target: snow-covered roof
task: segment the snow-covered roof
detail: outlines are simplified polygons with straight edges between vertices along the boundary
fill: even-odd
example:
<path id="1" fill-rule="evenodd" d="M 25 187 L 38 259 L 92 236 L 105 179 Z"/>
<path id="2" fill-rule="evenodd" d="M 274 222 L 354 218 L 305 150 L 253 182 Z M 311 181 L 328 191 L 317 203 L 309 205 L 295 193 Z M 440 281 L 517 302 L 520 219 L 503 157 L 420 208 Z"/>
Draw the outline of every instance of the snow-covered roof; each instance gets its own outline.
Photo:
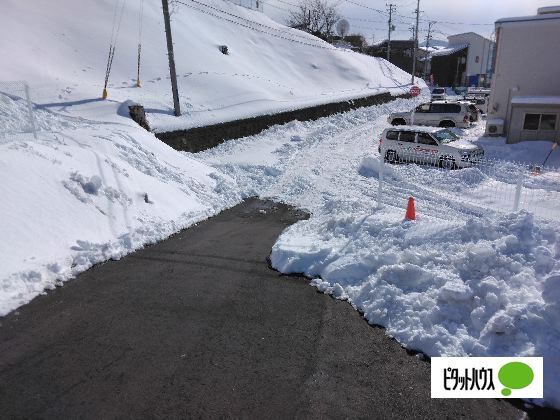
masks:
<path id="1" fill-rule="evenodd" d="M 525 104 L 546 105 L 560 105 L 560 96 L 514 96 L 511 101 L 512 104 Z"/>
<path id="2" fill-rule="evenodd" d="M 452 45 L 444 46 L 436 46 L 423 49 L 428 52 L 432 56 L 441 56 L 450 55 L 455 53 L 466 48 L 470 45 L 467 43 Z"/>
<path id="3" fill-rule="evenodd" d="M 386 130 L 398 131 L 402 131 L 413 130 L 417 132 L 421 132 L 430 133 L 436 132 L 441 130 L 444 128 L 438 127 L 427 126 L 405 125 L 398 125 L 400 126 L 391 127 Z"/>

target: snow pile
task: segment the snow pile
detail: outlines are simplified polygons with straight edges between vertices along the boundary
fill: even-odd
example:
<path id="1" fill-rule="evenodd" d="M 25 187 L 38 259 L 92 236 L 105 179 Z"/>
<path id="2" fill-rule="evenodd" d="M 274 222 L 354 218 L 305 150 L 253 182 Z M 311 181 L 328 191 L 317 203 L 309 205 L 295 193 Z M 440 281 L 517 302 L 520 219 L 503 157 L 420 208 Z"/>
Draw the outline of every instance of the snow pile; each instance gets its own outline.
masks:
<path id="1" fill-rule="evenodd" d="M 110 114 L 119 103 L 131 99 L 145 106 L 150 126 L 157 131 L 198 126 L 388 92 L 398 95 L 409 91 L 410 75 L 384 60 L 340 49 L 304 32 L 281 25 L 260 12 L 241 7 L 224 0 L 185 1 L 174 5 L 172 16 L 172 30 L 180 99 L 183 117 L 173 117 L 171 91 L 161 2 L 144 2 L 141 44 L 141 89 L 136 86 L 140 2 L 110 0 L 58 0 L 55 8 L 50 0 L 5 0 L 3 4 L 0 28 L 0 49 L 3 53 L 3 64 L 0 68 L 0 90 L 6 92 L 1 81 L 26 79 L 30 84 L 33 101 L 56 110 L 83 117 L 114 119 Z M 118 34 L 109 87 L 109 101 L 94 102 L 102 93 L 111 31 L 115 4 L 121 5 L 126 4 Z M 219 51 L 219 45 L 227 45 L 229 54 L 225 55 Z"/>
<path id="2" fill-rule="evenodd" d="M 469 219 L 465 222 L 442 224 L 426 219 L 418 223 L 397 221 L 389 216 L 379 217 L 375 214 L 341 215 L 331 218 L 317 217 L 289 228 L 277 241 L 271 255 L 273 266 L 284 272 L 302 272 L 311 277 L 321 276 L 312 282 L 320 290 L 348 300 L 364 314 L 370 323 L 385 326 L 389 334 L 412 349 L 420 349 L 429 355 L 472 356 L 495 355 L 539 355 L 538 339 L 549 333 L 543 319 L 545 312 L 542 290 L 553 269 L 560 269 L 560 262 L 556 261 L 557 232 L 547 224 L 536 224 L 532 215 L 522 212 L 500 217 L 494 220 Z"/>
<path id="3" fill-rule="evenodd" d="M 55 132 L 40 131 L 39 139 L 9 136 L 0 145 L 0 205 L 2 240 L 0 244 L 0 315 L 4 315 L 41 293 L 60 284 L 97 263 L 118 258 L 145 245 L 161 240 L 240 201 L 236 186 L 232 180 L 213 169 L 167 147 L 152 135 L 131 122 L 123 124 L 104 124 L 62 116 L 43 110 L 37 112 L 40 125 L 62 129 Z M 19 131 L 21 123 L 19 101 L 0 95 L 2 122 Z"/>
<path id="4" fill-rule="evenodd" d="M 380 133 L 387 127 L 386 113 L 410 109 L 419 101 L 403 100 L 310 122 L 295 122 L 271 129 L 260 135 L 230 142 L 195 156 L 235 178 L 246 196 L 255 195 L 279 200 L 308 210 L 313 216 L 288 228 L 274 245 L 271 255 L 272 266 L 285 273 L 304 273 L 313 279 L 311 284 L 324 292 L 349 301 L 373 324 L 383 325 L 402 345 L 434 355 L 532 355 L 545 357 L 545 402 L 560 408 L 558 369 L 553 366 L 560 357 L 559 299 L 557 290 L 560 268 L 560 228 L 547 218 L 542 219 L 524 211 L 508 214 L 512 201 L 502 203 L 496 193 L 505 185 L 515 184 L 511 171 L 519 167 L 503 161 L 493 172 L 475 168 L 446 172 L 434 168 L 411 165 L 384 165 L 385 178 L 383 208 L 377 209 L 377 192 L 380 161 L 377 151 Z M 560 173 L 552 172 L 546 177 L 533 177 L 528 185 L 538 194 L 541 206 L 552 215 L 557 214 Z M 415 196 L 418 218 L 416 222 L 403 222 L 407 197 Z M 530 148 L 533 144 L 511 147 L 501 142 L 499 152 L 502 159 L 517 155 L 518 147 Z M 480 198 L 476 211 L 459 199 L 462 194 Z M 484 130 L 484 124 L 462 133 L 475 140 Z M 493 140 L 476 139 L 482 144 Z"/>

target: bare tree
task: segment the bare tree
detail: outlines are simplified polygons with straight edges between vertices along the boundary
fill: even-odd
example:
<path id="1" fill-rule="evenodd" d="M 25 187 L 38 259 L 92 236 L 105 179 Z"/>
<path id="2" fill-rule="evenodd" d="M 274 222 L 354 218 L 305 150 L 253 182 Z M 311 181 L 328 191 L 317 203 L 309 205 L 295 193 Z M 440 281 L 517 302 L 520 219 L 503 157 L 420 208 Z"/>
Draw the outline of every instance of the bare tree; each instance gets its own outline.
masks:
<path id="1" fill-rule="evenodd" d="M 296 11 L 292 12 L 288 20 L 289 26 L 307 31 L 323 38 L 331 37 L 336 24 L 340 19 L 336 6 L 327 0 L 301 0 Z"/>

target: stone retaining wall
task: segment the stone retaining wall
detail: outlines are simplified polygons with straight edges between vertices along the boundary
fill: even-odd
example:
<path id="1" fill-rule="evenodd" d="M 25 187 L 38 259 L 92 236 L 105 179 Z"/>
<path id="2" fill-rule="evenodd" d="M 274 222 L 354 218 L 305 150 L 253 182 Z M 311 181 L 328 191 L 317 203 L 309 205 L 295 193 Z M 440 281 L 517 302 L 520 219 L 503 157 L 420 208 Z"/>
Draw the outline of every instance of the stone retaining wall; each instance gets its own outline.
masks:
<path id="1" fill-rule="evenodd" d="M 294 120 L 305 121 L 312 120 L 355 109 L 389 102 L 396 98 L 387 93 L 346 101 L 315 106 L 276 114 L 266 115 L 207 126 L 161 133 L 155 133 L 156 137 L 176 150 L 192 152 L 199 152 L 216 146 L 225 141 L 257 134 L 274 125 L 287 123 Z M 407 97 L 410 95 L 402 95 L 398 97 Z"/>

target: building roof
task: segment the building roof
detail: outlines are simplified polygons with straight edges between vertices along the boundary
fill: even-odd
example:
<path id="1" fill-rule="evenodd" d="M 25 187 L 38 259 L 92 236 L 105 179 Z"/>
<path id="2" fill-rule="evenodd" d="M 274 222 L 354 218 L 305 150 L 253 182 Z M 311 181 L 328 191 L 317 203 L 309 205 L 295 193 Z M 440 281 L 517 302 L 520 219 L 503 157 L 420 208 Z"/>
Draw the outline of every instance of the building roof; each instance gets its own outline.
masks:
<path id="1" fill-rule="evenodd" d="M 496 21 L 495 24 L 498 25 L 512 23 L 524 22 L 529 21 L 542 21 L 549 20 L 560 19 L 560 13 L 547 13 L 541 14 L 531 16 L 503 18 Z"/>
<path id="2" fill-rule="evenodd" d="M 461 44 L 451 45 L 444 47 L 436 46 L 422 49 L 426 50 L 431 56 L 441 56 L 450 55 L 455 53 L 466 48 L 470 45 L 467 43 Z"/>
<path id="3" fill-rule="evenodd" d="M 514 96 L 511 101 L 512 104 L 519 104 L 548 105 L 560 105 L 560 96 Z"/>
<path id="4" fill-rule="evenodd" d="M 481 38 L 487 41 L 492 42 L 492 41 L 484 36 L 479 34 L 475 32 L 470 31 L 470 32 L 461 33 L 448 36 L 448 41 L 451 37 L 452 38 L 459 36 L 464 36 L 466 35 L 471 36 L 473 35 L 479 38 Z"/>

